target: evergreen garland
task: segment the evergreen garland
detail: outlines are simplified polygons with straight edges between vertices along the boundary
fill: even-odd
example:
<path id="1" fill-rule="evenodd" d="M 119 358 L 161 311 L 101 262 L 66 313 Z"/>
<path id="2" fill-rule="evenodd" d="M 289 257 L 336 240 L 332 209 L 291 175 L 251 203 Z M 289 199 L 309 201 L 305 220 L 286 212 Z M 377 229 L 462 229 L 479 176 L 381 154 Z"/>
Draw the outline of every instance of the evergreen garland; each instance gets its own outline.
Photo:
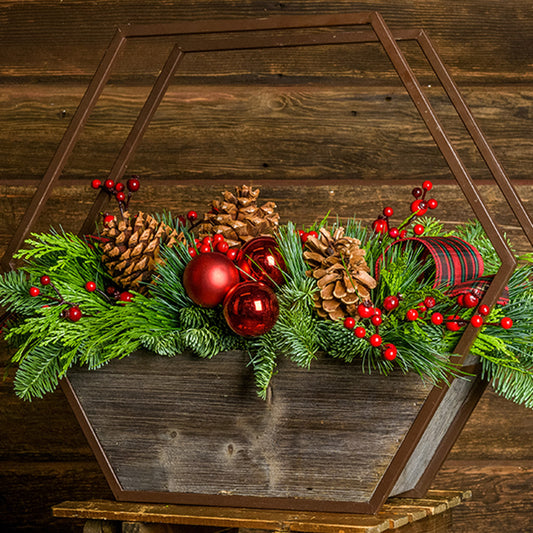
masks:
<path id="1" fill-rule="evenodd" d="M 404 315 L 428 296 L 434 299 L 433 313 L 459 314 L 462 320 L 469 321 L 475 310 L 454 307 L 445 289 L 431 286 L 431 262 L 420 261 L 420 250 L 409 244 L 389 248 L 390 238 L 376 238 L 376 234 L 353 218 L 344 224 L 345 234 L 359 240 L 369 266 L 382 258 L 377 287 L 372 292 L 372 304 L 382 309 L 387 296 L 401 294 L 402 298 L 394 312 L 388 312 L 379 330 L 384 345 L 393 343 L 398 353 L 394 361 L 384 359 L 382 346 L 372 346 L 366 338 L 359 338 L 340 321 L 323 320 L 315 313 L 314 295 L 318 289 L 317 280 L 308 275 L 309 267 L 303 258 L 301 238 L 292 223 L 279 227 L 275 238 L 286 265 L 285 283 L 275 289 L 280 311 L 278 321 L 268 333 L 252 338 L 238 336 L 226 325 L 221 304 L 213 308 L 200 307 L 189 297 L 182 281 L 184 271 L 191 259 L 191 248 L 196 246 L 194 235 L 168 213 L 154 217 L 186 235 L 184 241 L 170 248 L 162 248 L 158 265 L 147 296 L 135 293 L 125 302 L 106 295 L 106 288 L 113 284 L 102 263 L 98 244 L 60 231 L 31 236 L 15 257 L 25 262 L 19 271 L 6 273 L 0 279 L 0 304 L 9 311 L 4 328 L 5 338 L 16 347 L 12 360 L 18 364 L 14 391 L 23 399 L 39 398 L 56 388 L 59 379 L 74 365 L 85 365 L 93 370 L 114 359 L 124 357 L 142 348 L 163 356 L 172 357 L 187 350 L 202 358 L 211 358 L 224 351 L 245 350 L 249 355 L 259 396 L 265 398 L 270 381 L 275 373 L 277 358 L 283 355 L 307 369 L 320 351 L 351 364 L 361 364 L 364 371 L 388 374 L 396 367 L 405 372 L 413 371 L 435 383 L 461 373 L 449 361 L 461 332 L 450 331 L 426 318 L 407 322 Z M 470 351 L 481 358 L 483 376 L 492 382 L 497 393 L 533 409 L 533 261 L 525 255 L 526 264 L 517 269 L 509 283 L 510 304 L 491 310 Z M 446 234 L 439 220 L 427 217 L 418 220 L 424 224 L 426 236 L 456 235 L 475 246 L 483 256 L 486 274 L 495 274 L 501 263 L 478 222 L 472 222 Z M 83 320 L 72 322 L 64 316 L 73 305 L 83 309 Z M 38 295 L 30 295 L 30 288 L 37 286 L 44 273 L 54 281 L 43 286 Z M 338 228 L 338 219 L 330 227 L 327 217 L 310 229 Z M 513 327 L 509 329 L 493 326 L 504 317 L 512 319 Z M 97 290 L 88 291 L 85 284 L 93 280 Z"/>

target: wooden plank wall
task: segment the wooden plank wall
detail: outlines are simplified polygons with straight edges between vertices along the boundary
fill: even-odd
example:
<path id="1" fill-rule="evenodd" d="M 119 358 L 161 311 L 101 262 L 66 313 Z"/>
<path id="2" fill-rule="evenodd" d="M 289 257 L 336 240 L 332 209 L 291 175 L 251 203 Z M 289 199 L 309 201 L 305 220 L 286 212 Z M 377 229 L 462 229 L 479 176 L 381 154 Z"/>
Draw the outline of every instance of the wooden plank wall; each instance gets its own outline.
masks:
<path id="1" fill-rule="evenodd" d="M 407 202 L 411 185 L 431 176 L 439 187 L 440 218 L 454 224 L 472 216 L 450 178 L 450 174 L 386 60 L 373 44 L 287 51 L 199 54 L 187 58 L 129 169 L 150 180 L 136 205 L 146 209 L 201 210 L 225 185 L 249 182 L 262 185 L 262 198 L 276 200 L 283 218 L 308 223 L 329 211 L 370 221 L 386 202 Z M 529 3 L 522 0 L 466 0 L 459 5 L 442 0 L 354 1 L 245 1 L 168 0 L 164 2 L 103 0 L 92 2 L 37 0 L 23 2 L 0 0 L 0 251 L 5 248 L 74 111 L 117 25 L 127 23 L 253 17 L 281 14 L 336 13 L 379 10 L 392 28 L 424 28 L 436 45 L 501 162 L 533 213 L 532 166 L 533 69 L 531 63 L 533 20 Z M 112 496 L 61 392 L 30 404 L 22 403 L 12 393 L 13 368 L 8 368 L 8 351 L 0 346 L 0 370 L 8 376 L 0 385 L 0 522 L 2 530 L 73 531 L 78 525 L 51 519 L 49 507 L 63 500 Z M 487 392 L 483 398 L 433 485 L 437 488 L 473 489 L 473 501 L 454 510 L 453 523 L 428 525 L 435 531 L 525 531 L 533 529 L 533 504 L 530 494 L 533 483 L 533 414 Z M 94 195 L 88 188 L 89 180 L 106 174 L 170 46 L 166 40 L 151 44 L 135 43 L 129 46 L 64 173 L 64 179 L 38 223 L 38 230 L 60 224 L 75 232 Z M 483 181 L 489 177 L 447 101 L 414 45 L 402 46 L 474 177 Z M 526 250 L 528 245 L 493 187 L 482 181 L 485 198 L 506 231 Z M 312 179 L 316 189 L 302 187 L 303 179 Z M 345 180 L 358 179 L 356 189 Z"/>

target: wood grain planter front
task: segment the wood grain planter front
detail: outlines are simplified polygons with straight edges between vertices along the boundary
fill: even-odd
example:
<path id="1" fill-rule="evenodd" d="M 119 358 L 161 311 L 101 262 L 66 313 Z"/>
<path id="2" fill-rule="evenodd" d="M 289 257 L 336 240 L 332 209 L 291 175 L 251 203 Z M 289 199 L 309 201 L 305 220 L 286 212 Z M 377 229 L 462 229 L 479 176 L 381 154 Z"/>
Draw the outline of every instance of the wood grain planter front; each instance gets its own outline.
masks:
<path id="1" fill-rule="evenodd" d="M 474 327 L 467 327 L 457 346 L 454 361 L 472 376 L 429 387 L 417 376 L 396 372 L 387 377 L 364 374 L 357 364 L 348 365 L 324 356 L 313 362 L 309 371 L 296 367 L 282 356 L 267 401 L 259 400 L 245 353 L 222 353 L 208 362 L 180 353 L 171 359 L 140 352 L 95 371 L 75 369 L 61 383 L 117 499 L 134 501 L 375 513 L 388 496 L 398 494 L 423 495 L 453 444 L 484 389 L 477 361 L 468 354 L 475 335 Z M 495 305 L 516 265 L 513 254 L 480 197 L 470 175 L 398 45 L 398 41 L 415 41 L 422 51 L 531 243 L 533 231 L 529 217 L 442 62 L 422 29 L 390 31 L 378 13 L 313 16 L 283 16 L 251 20 L 221 20 L 152 25 L 129 25 L 119 28 L 99 66 L 1 263 L 5 270 L 41 212 L 111 74 L 126 41 L 171 37 L 175 43 L 107 177 L 119 182 L 185 55 L 198 52 L 344 44 L 380 43 L 477 218 L 498 252 L 502 265 L 483 298 L 483 304 Z M 108 197 L 101 191 L 79 233 L 89 234 Z"/>
<path id="2" fill-rule="evenodd" d="M 429 412 L 445 389 L 425 386 L 418 375 L 395 372 L 389 376 L 363 374 L 360 368 L 325 356 L 315 360 L 308 371 L 283 358 L 279 362 L 279 371 L 272 381 L 267 402 L 258 398 L 247 356 L 241 352 L 222 353 L 209 362 L 183 353 L 170 358 L 139 352 L 96 371 L 81 369 L 70 371 L 63 388 L 118 500 L 354 512 L 374 512 L 387 496 L 416 490 L 421 483 L 425 492 L 424 474 L 434 457 L 456 418 L 470 412 L 481 384 L 475 379 L 456 379 L 428 423 Z"/>

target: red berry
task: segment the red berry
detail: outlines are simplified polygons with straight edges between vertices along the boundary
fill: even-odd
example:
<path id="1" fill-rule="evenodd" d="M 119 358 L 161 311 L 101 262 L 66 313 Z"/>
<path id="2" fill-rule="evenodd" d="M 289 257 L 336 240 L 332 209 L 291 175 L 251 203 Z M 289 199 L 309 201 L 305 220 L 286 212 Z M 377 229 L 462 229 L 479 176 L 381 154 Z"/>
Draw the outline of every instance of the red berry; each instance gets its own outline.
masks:
<path id="1" fill-rule="evenodd" d="M 29 293 L 31 297 L 35 297 L 39 296 L 40 292 L 40 289 L 37 287 L 33 286 L 29 288 Z"/>
<path id="2" fill-rule="evenodd" d="M 464 307 L 464 294 L 459 294 L 457 297 L 457 305 Z"/>
<path id="3" fill-rule="evenodd" d="M 225 240 L 223 235 L 220 233 L 218 233 L 214 235 L 212 239 L 213 244 L 216 245 L 224 241 Z"/>
<path id="4" fill-rule="evenodd" d="M 197 251 L 195 247 L 190 246 L 188 249 L 189 254 L 191 257 L 195 257 L 197 255 Z"/>
<path id="5" fill-rule="evenodd" d="M 379 326 L 382 322 L 383 320 L 381 316 L 376 314 L 371 319 L 372 324 L 375 326 Z"/>
<path id="6" fill-rule="evenodd" d="M 393 208 L 391 207 L 385 207 L 383 211 L 383 215 L 387 217 L 392 217 L 394 213 Z"/>
<path id="7" fill-rule="evenodd" d="M 76 322 L 80 320 L 82 316 L 82 314 L 79 308 L 77 307 L 70 307 L 67 314 L 68 319 L 72 321 L 72 322 Z"/>
<path id="8" fill-rule="evenodd" d="M 120 293 L 119 300 L 123 302 L 129 302 L 132 300 L 133 296 L 134 295 L 127 291 L 123 291 L 125 292 Z"/>
<path id="9" fill-rule="evenodd" d="M 355 328 L 354 332 L 357 338 L 364 338 L 366 335 L 366 331 L 364 327 L 360 326 L 359 326 Z"/>
<path id="10" fill-rule="evenodd" d="M 425 230 L 424 226 L 420 224 L 416 224 L 413 229 L 414 233 L 417 235 L 421 235 L 423 234 Z"/>
<path id="11" fill-rule="evenodd" d="M 481 304 L 478 310 L 480 315 L 485 316 L 489 315 L 490 311 L 490 307 L 486 305 L 483 304 L 482 306 Z"/>
<path id="12" fill-rule="evenodd" d="M 213 242 L 213 238 L 211 236 L 207 236 L 203 238 L 201 242 L 202 242 L 203 245 L 211 245 Z"/>
<path id="13" fill-rule="evenodd" d="M 105 187 L 110 190 L 113 189 L 114 185 L 114 181 L 110 179 L 107 179 L 104 184 Z"/>
<path id="14" fill-rule="evenodd" d="M 117 201 L 122 202 L 124 202 L 126 198 L 126 196 L 124 192 L 118 192 L 116 195 L 116 197 Z"/>
<path id="15" fill-rule="evenodd" d="M 95 180 L 92 180 L 91 187 L 94 189 L 98 189 L 100 188 L 102 184 L 101 180 L 97 179 L 93 179 Z"/>
<path id="16" fill-rule="evenodd" d="M 385 345 L 385 349 L 383 353 L 383 356 L 386 360 L 391 361 L 395 359 L 397 355 L 397 349 L 395 345 L 390 343 Z"/>
<path id="17" fill-rule="evenodd" d="M 108 286 L 106 289 L 106 293 L 111 296 L 114 296 L 117 291 L 117 289 L 116 288 L 112 286 Z"/>
<path id="18" fill-rule="evenodd" d="M 199 247 L 198 251 L 202 254 L 208 253 L 212 251 L 211 248 L 212 247 L 208 244 L 203 244 Z"/>
<path id="19" fill-rule="evenodd" d="M 391 311 L 398 307 L 399 304 L 399 300 L 396 296 L 392 295 L 386 297 L 383 302 L 383 306 L 387 311 Z"/>
<path id="20" fill-rule="evenodd" d="M 187 218 L 190 222 L 194 222 L 198 217 L 198 215 L 196 211 L 195 211 L 192 210 L 187 213 Z"/>
<path id="21" fill-rule="evenodd" d="M 500 324 L 502 328 L 506 329 L 510 329 L 513 325 L 513 323 L 512 319 L 508 317 L 505 317 L 501 319 Z"/>
<path id="22" fill-rule="evenodd" d="M 446 318 L 446 328 L 451 331 L 458 331 L 462 328 L 461 324 L 457 321 L 461 320 L 458 315 L 451 315 L 447 317 Z"/>
<path id="23" fill-rule="evenodd" d="M 384 233 L 388 231 L 388 226 L 385 220 L 381 219 L 378 219 L 374 221 L 372 226 L 375 232 L 378 233 Z"/>
<path id="24" fill-rule="evenodd" d="M 473 308 L 477 306 L 479 302 L 479 298 L 477 298 L 474 294 L 470 293 L 468 293 L 464 295 L 463 302 L 463 306 L 467 308 Z"/>
<path id="25" fill-rule="evenodd" d="M 398 237 L 400 233 L 398 228 L 394 227 L 392 228 L 390 228 L 388 233 L 391 238 L 396 238 Z"/>
<path id="26" fill-rule="evenodd" d="M 346 317 L 344 321 L 344 326 L 348 329 L 353 329 L 355 326 L 356 322 L 354 318 L 352 317 Z"/>
<path id="27" fill-rule="evenodd" d="M 433 297 L 430 296 L 425 298 L 424 303 L 427 308 L 432 308 L 436 305 L 436 301 L 434 297 Z"/>
<path id="28" fill-rule="evenodd" d="M 238 252 L 238 250 L 236 249 L 229 249 L 227 253 L 226 254 L 229 259 L 233 261 L 237 258 Z"/>
<path id="29" fill-rule="evenodd" d="M 314 230 L 313 230 L 309 232 L 308 235 L 310 237 L 318 238 L 318 232 Z"/>
<path id="30" fill-rule="evenodd" d="M 358 313 L 361 318 L 370 318 L 374 313 L 373 307 L 369 307 L 363 304 L 359 304 L 358 308 L 357 309 Z"/>
<path id="31" fill-rule="evenodd" d="M 422 187 L 424 190 L 428 191 L 432 189 L 433 185 L 431 181 L 427 180 L 423 182 Z"/>
<path id="32" fill-rule="evenodd" d="M 419 314 L 417 310 L 415 309 L 409 309 L 406 314 L 406 316 L 407 320 L 411 321 L 415 321 L 419 318 Z"/>
<path id="33" fill-rule="evenodd" d="M 115 190 L 118 192 L 123 192 L 125 189 L 125 185 L 122 183 L 120 182 L 115 185 Z"/>
<path id="34" fill-rule="evenodd" d="M 431 322 L 435 325 L 439 325 L 443 323 L 444 319 L 443 315 L 441 313 L 437 312 L 436 312 L 432 314 L 431 318 Z"/>
<path id="35" fill-rule="evenodd" d="M 422 314 L 426 313 L 428 309 L 424 302 L 420 302 L 417 306 L 417 311 Z"/>
<path id="36" fill-rule="evenodd" d="M 227 242 L 219 242 L 216 246 L 216 250 L 219 252 L 226 254 L 227 254 L 228 250 L 229 250 L 229 246 Z"/>
<path id="37" fill-rule="evenodd" d="M 303 243 L 305 243 L 308 239 L 310 234 L 302 230 L 301 229 L 299 233 L 302 244 Z"/>
<path id="38" fill-rule="evenodd" d="M 483 320 L 482 316 L 478 315 L 473 315 L 471 318 L 470 322 L 473 327 L 478 328 L 482 326 L 483 324 Z"/>
<path id="39" fill-rule="evenodd" d="M 407 235 L 407 230 L 401 230 L 399 236 L 400 239 L 405 239 Z"/>
<path id="40" fill-rule="evenodd" d="M 113 221 L 115 217 L 112 215 L 106 215 L 104 218 L 103 223 L 104 221 L 104 225 L 106 225 Z"/>
<path id="41" fill-rule="evenodd" d="M 376 307 L 375 309 L 374 307 L 374 316 L 382 316 L 382 312 L 381 309 L 380 309 Z"/>
<path id="42" fill-rule="evenodd" d="M 426 214 L 427 210 L 427 203 L 420 199 L 413 201 L 410 207 L 411 212 L 416 214 L 416 216 L 422 216 Z"/>
<path id="43" fill-rule="evenodd" d="M 95 282 L 93 281 L 88 281 L 85 285 L 86 290 L 89 292 L 93 292 L 95 291 L 97 287 Z"/>
<path id="44" fill-rule="evenodd" d="M 45 286 L 50 284 L 51 282 L 50 277 L 47 275 L 42 275 L 40 279 L 40 283 Z"/>
<path id="45" fill-rule="evenodd" d="M 375 334 L 371 336 L 369 340 L 370 344 L 375 347 L 379 347 L 382 343 L 382 339 L 380 335 L 379 334 Z"/>
<path id="46" fill-rule="evenodd" d="M 438 203 L 436 199 L 430 199 L 427 201 L 427 205 L 429 209 L 435 209 L 438 207 Z"/>
<path id="47" fill-rule="evenodd" d="M 419 187 L 415 187 L 412 191 L 412 194 L 414 198 L 421 198 L 423 194 L 423 190 Z"/>
<path id="48" fill-rule="evenodd" d="M 126 184 L 129 191 L 134 192 L 138 191 L 140 187 L 140 183 L 138 179 L 134 177 L 133 177 L 129 179 L 128 178 L 127 184 Z"/>

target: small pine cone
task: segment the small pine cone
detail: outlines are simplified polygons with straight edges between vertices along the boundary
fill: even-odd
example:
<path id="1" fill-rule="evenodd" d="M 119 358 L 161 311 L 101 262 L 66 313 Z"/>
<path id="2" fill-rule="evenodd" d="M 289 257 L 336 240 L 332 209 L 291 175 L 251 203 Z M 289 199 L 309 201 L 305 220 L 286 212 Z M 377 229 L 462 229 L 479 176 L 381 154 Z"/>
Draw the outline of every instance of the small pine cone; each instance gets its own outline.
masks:
<path id="1" fill-rule="evenodd" d="M 273 201 L 265 203 L 261 207 L 257 206 L 257 199 L 261 191 L 244 185 L 236 188 L 235 194 L 225 191 L 222 195 L 222 199 L 216 199 L 211 204 L 211 211 L 206 214 L 199 228 L 199 238 L 221 233 L 230 247 L 238 247 L 255 237 L 262 235 L 271 235 L 279 222 L 279 215 L 276 211 L 276 205 Z"/>
<path id="2" fill-rule="evenodd" d="M 160 245 L 172 246 L 184 240 L 183 233 L 179 234 L 169 226 L 157 220 L 150 215 L 140 212 L 133 218 L 126 211 L 121 220 L 115 218 L 106 224 L 101 234 L 102 238 L 106 240 L 101 246 L 103 263 L 116 284 L 127 290 L 133 290 L 146 294 L 149 290 L 145 284 L 150 282 L 157 264 L 161 262 L 159 255 Z"/>
<path id="3" fill-rule="evenodd" d="M 350 316 L 358 320 L 357 305 L 370 299 L 370 290 L 376 287 L 377 281 L 369 274 L 370 270 L 364 258 L 365 250 L 361 249 L 359 240 L 344 235 L 344 228 L 337 228 L 332 234 L 323 227 L 318 238 L 311 236 L 306 240 L 303 256 L 312 269 L 306 273 L 317 280 L 318 290 L 315 294 L 315 307 L 319 316 L 333 320 L 343 319 Z"/>

